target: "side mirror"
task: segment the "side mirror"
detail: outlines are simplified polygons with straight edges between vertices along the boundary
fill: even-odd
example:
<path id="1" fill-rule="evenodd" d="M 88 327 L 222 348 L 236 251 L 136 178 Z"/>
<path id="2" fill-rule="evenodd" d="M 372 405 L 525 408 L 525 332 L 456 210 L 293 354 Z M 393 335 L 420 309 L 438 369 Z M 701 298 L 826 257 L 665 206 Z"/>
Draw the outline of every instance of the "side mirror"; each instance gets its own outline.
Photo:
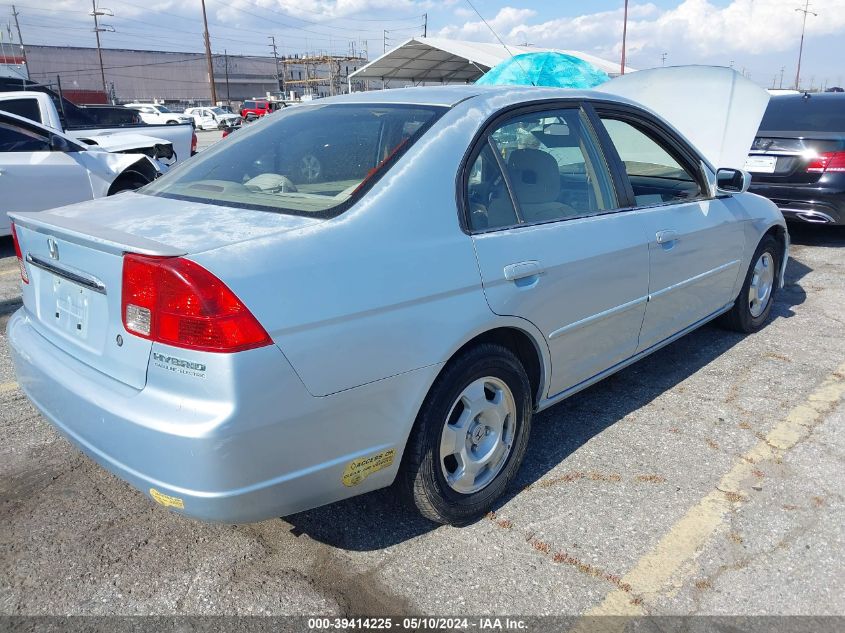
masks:
<path id="1" fill-rule="evenodd" d="M 718 168 L 716 175 L 716 184 L 717 192 L 723 194 L 728 194 L 743 193 L 747 191 L 751 183 L 751 176 L 748 172 L 741 170 L 729 168 Z"/>
<path id="2" fill-rule="evenodd" d="M 78 150 L 68 142 L 64 137 L 55 134 L 51 134 L 49 142 L 50 150 L 58 152 L 73 152 Z"/>

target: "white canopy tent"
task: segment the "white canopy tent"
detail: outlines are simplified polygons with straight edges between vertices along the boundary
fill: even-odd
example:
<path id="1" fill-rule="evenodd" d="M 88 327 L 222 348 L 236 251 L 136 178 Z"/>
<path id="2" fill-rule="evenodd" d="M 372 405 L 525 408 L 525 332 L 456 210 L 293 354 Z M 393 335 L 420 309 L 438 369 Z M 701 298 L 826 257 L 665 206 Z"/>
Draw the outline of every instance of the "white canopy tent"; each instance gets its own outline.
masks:
<path id="1" fill-rule="evenodd" d="M 619 75 L 620 63 L 609 61 L 583 52 L 527 46 L 506 46 L 496 43 L 473 42 L 430 37 L 426 38 L 419 37 L 410 39 L 350 74 L 348 78 L 358 80 L 401 81 L 415 85 L 425 83 L 470 83 L 476 80 L 493 67 L 512 56 L 526 53 L 551 51 L 567 54 L 583 60 L 613 76 Z M 635 70 L 627 67 L 626 72 Z"/>

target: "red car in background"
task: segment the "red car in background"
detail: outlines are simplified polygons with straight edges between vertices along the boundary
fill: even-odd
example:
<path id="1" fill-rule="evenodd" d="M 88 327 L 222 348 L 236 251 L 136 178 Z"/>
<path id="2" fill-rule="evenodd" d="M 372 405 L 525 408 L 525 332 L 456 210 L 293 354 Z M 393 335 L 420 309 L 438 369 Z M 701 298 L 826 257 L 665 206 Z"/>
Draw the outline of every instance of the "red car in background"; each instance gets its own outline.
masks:
<path id="1" fill-rule="evenodd" d="M 253 120 L 259 118 L 276 110 L 278 106 L 275 102 L 267 100 L 248 100 L 243 103 L 240 113 L 243 120 Z"/>

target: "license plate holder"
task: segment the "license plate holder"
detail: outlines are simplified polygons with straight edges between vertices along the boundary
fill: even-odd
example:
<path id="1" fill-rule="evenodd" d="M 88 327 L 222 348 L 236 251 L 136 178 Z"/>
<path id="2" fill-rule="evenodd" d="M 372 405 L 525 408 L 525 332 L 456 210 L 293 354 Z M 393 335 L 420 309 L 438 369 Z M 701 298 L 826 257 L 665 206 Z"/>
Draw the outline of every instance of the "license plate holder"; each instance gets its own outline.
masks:
<path id="1" fill-rule="evenodd" d="M 765 173 L 770 174 L 775 172 L 777 160 L 777 156 L 749 155 L 745 163 L 745 170 L 752 173 Z"/>
<path id="2" fill-rule="evenodd" d="M 59 329 L 82 340 L 87 340 L 91 291 L 80 285 L 53 275 L 52 280 L 52 286 L 54 302 L 53 323 Z"/>

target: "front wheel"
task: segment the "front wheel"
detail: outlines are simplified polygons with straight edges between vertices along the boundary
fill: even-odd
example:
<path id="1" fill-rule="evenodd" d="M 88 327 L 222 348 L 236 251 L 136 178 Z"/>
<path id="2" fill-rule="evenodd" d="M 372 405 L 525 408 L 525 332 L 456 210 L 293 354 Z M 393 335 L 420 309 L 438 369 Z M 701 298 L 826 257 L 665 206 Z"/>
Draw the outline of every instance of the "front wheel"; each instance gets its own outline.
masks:
<path id="1" fill-rule="evenodd" d="M 499 345 L 483 344 L 469 350 L 449 363 L 431 389 L 419 414 L 407 446 L 400 474 L 400 482 L 406 497 L 422 515 L 436 522 L 463 525 L 482 517 L 503 493 L 521 465 L 530 432 L 532 409 L 531 386 L 522 364 L 510 350 Z"/>
<path id="2" fill-rule="evenodd" d="M 778 285 L 778 280 L 781 248 L 777 240 L 769 234 L 759 244 L 752 258 L 751 263 L 741 290 L 731 310 L 720 318 L 720 324 L 729 329 L 744 333 L 752 333 L 761 329 L 770 315 Z"/>

